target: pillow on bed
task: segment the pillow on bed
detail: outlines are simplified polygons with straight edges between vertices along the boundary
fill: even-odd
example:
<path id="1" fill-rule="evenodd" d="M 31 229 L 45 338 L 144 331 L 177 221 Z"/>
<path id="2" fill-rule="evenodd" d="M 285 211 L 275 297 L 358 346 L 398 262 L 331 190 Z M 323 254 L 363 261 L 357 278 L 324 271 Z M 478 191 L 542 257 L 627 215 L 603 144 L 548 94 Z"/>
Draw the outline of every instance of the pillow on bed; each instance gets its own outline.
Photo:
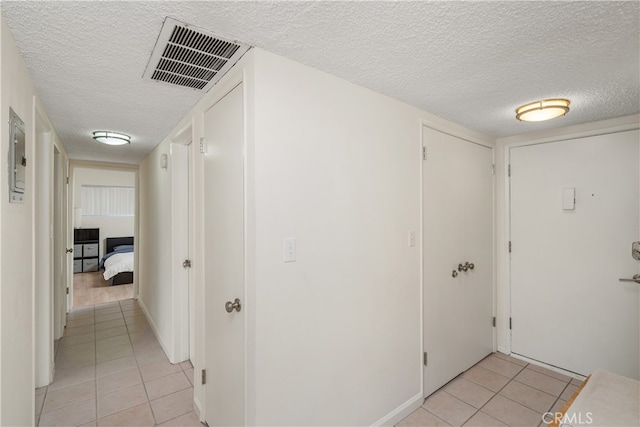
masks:
<path id="1" fill-rule="evenodd" d="M 118 245 L 113 248 L 113 252 L 120 252 L 127 251 L 131 251 L 134 249 L 134 245 Z"/>

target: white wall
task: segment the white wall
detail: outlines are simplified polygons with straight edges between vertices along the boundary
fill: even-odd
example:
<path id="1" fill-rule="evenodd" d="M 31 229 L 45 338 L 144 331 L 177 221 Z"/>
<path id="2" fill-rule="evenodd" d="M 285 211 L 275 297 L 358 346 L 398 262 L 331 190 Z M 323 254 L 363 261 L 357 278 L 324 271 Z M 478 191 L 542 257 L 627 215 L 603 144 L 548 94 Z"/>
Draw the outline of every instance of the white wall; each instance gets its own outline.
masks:
<path id="1" fill-rule="evenodd" d="M 246 107 L 246 227 L 247 405 L 246 412 L 248 425 L 311 424 L 359 425 L 394 421 L 422 401 L 421 284 L 420 242 L 409 249 L 407 232 L 414 229 L 420 237 L 421 123 L 449 132 L 490 142 L 488 138 L 392 99 L 259 49 L 253 49 L 211 90 L 177 126 L 174 135 L 193 122 L 193 140 L 201 137 L 202 113 L 232 79 L 244 80 Z M 169 301 L 169 233 L 158 233 L 170 226 L 171 178 L 157 167 L 161 153 L 170 151 L 169 137 L 141 165 L 141 242 L 147 249 L 140 263 L 141 299 L 158 324 L 170 322 Z M 203 289 L 202 225 L 202 204 L 197 200 L 203 186 L 201 157 L 197 153 L 193 174 L 196 181 L 194 274 L 197 302 Z M 297 238 L 297 263 L 282 263 L 282 244 L 285 237 Z M 204 306 L 199 304 L 196 315 L 197 337 L 203 339 Z M 206 389 L 196 384 L 196 404 L 203 402 Z M 195 359 L 196 372 L 205 367 L 201 358 Z M 196 341 L 196 355 L 202 355 L 202 341 Z"/>
<path id="2" fill-rule="evenodd" d="M 171 223 L 172 219 L 172 182 L 173 162 L 169 160 L 167 169 L 160 168 L 160 158 L 162 154 L 169 154 L 171 143 L 167 138 L 148 156 L 141 162 L 139 171 L 140 187 L 140 197 L 139 240 L 138 245 L 140 257 L 138 267 L 139 299 L 162 346 L 173 363 L 180 362 L 173 351 L 176 338 L 173 331 L 174 315 L 172 304 L 175 287 L 181 285 L 172 281 L 173 269 L 180 260 L 173 260 Z"/>
<path id="3" fill-rule="evenodd" d="M 255 201 L 255 325 L 256 383 L 256 425 L 364 425 L 373 423 L 421 393 L 421 310 L 420 245 L 408 248 L 408 230 L 420 230 L 420 114 L 416 109 L 327 74 L 262 51 L 257 51 L 255 77 L 255 176 L 253 184 Z M 297 262 L 282 263 L 283 238 L 297 238 Z"/>
<path id="4" fill-rule="evenodd" d="M 35 243 L 34 229 L 39 213 L 35 211 L 35 152 L 36 112 L 40 113 L 46 127 L 53 129 L 39 100 L 28 72 L 4 19 L 0 15 L 0 152 L 3 159 L 0 163 L 0 367 L 0 425 L 34 425 L 34 347 L 35 342 L 34 329 Z M 25 123 L 27 168 L 25 202 L 20 204 L 8 203 L 7 160 L 9 145 L 8 121 L 10 106 Z M 53 132 L 49 140 L 49 146 L 42 149 L 53 149 L 53 144 L 59 145 Z"/>
<path id="5" fill-rule="evenodd" d="M 136 181 L 136 172 L 132 170 L 118 170 L 107 167 L 101 167 L 73 166 L 73 207 L 82 207 L 81 192 L 82 185 L 117 186 L 122 186 L 135 187 Z M 82 220 L 82 228 L 100 228 L 100 258 L 105 254 L 105 239 L 108 237 L 122 237 L 134 235 L 134 230 L 135 216 L 91 216 L 83 215 Z"/>

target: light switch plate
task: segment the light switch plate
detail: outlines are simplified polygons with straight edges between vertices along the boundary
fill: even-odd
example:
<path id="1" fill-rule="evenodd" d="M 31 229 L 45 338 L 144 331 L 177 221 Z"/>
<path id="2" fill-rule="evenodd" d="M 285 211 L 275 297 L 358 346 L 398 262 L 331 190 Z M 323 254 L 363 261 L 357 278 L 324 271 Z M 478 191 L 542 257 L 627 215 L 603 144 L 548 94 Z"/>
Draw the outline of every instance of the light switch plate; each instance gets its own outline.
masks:
<path id="1" fill-rule="evenodd" d="M 573 188 L 563 188 L 562 201 L 562 209 L 565 210 L 574 210 L 575 208 L 575 188 L 571 187 Z"/>
<path id="2" fill-rule="evenodd" d="M 296 238 L 284 238 L 283 253 L 283 260 L 285 263 L 290 262 L 296 262 Z"/>

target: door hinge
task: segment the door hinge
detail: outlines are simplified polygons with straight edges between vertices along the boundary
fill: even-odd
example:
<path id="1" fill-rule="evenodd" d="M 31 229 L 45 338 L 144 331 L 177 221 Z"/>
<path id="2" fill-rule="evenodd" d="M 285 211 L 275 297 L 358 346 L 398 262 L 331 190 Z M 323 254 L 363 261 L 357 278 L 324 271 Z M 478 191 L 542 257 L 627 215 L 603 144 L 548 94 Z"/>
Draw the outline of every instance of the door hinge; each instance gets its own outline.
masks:
<path id="1" fill-rule="evenodd" d="M 200 140 L 200 152 L 203 154 L 207 153 L 206 152 L 206 142 L 204 137 L 201 137 Z"/>
<path id="2" fill-rule="evenodd" d="M 509 321 L 509 328 L 511 331 L 512 327 L 512 319 L 510 316 Z"/>
<path id="3" fill-rule="evenodd" d="M 69 184 L 69 178 L 67 175 L 66 180 L 66 184 Z"/>
<path id="4" fill-rule="evenodd" d="M 424 352 L 423 355 L 423 362 L 424 366 L 427 366 L 428 364 L 428 356 L 427 352 Z"/>
<path id="5" fill-rule="evenodd" d="M 427 153 L 426 146 L 423 146 L 422 149 L 422 159 L 425 160 L 427 159 Z"/>
<path id="6" fill-rule="evenodd" d="M 496 319 L 495 315 L 492 319 L 492 326 L 495 327 L 496 327 Z"/>
<path id="7" fill-rule="evenodd" d="M 508 177 L 511 177 L 511 166 L 509 163 L 508 168 Z"/>
<path id="8" fill-rule="evenodd" d="M 191 260 L 187 259 L 185 261 L 184 259 L 183 265 L 182 263 L 183 267 L 184 268 L 191 268 L 192 266 Z"/>
<path id="9" fill-rule="evenodd" d="M 203 369 L 201 372 L 201 384 L 206 384 L 206 369 Z"/>
<path id="10" fill-rule="evenodd" d="M 68 295 L 70 293 L 69 288 L 68 286 L 66 289 L 66 294 Z"/>
<path id="11" fill-rule="evenodd" d="M 495 164 L 492 164 L 492 175 L 495 175 Z"/>
<path id="12" fill-rule="evenodd" d="M 512 251 L 512 243 L 513 242 L 509 241 L 508 250 L 510 254 Z"/>

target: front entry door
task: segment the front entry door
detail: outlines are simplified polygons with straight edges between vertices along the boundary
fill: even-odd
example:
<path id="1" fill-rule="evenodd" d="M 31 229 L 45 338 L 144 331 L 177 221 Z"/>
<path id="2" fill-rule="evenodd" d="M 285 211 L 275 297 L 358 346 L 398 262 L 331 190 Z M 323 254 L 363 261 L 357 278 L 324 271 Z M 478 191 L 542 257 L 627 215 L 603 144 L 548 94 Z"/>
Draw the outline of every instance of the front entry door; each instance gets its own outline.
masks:
<path id="1" fill-rule="evenodd" d="M 239 85 L 204 113 L 204 136 L 207 147 L 204 157 L 204 228 L 205 294 L 206 366 L 207 372 L 206 393 L 206 420 L 209 426 L 223 426 L 244 425 L 245 342 L 244 335 L 245 316 L 244 303 L 244 156 L 243 86 Z M 238 298 L 241 305 L 233 307 L 228 313 L 225 306 L 228 301 L 232 303 Z"/>
<path id="2" fill-rule="evenodd" d="M 632 258 L 632 242 L 640 240 L 639 181 L 640 130 L 514 148 L 510 149 L 511 179 L 511 274 L 512 352 L 584 375 L 600 368 L 637 379 L 639 375 L 639 283 L 621 282 L 618 278 L 631 278 L 638 273 L 640 262 Z"/>
<path id="3" fill-rule="evenodd" d="M 423 166 L 423 230 L 424 302 L 424 350 L 427 354 L 427 364 L 424 370 L 424 395 L 428 396 L 456 376 L 476 363 L 493 350 L 493 196 L 492 149 L 425 127 L 423 131 L 423 144 L 426 149 L 426 159 Z M 460 263 L 465 267 L 458 270 Z"/>

